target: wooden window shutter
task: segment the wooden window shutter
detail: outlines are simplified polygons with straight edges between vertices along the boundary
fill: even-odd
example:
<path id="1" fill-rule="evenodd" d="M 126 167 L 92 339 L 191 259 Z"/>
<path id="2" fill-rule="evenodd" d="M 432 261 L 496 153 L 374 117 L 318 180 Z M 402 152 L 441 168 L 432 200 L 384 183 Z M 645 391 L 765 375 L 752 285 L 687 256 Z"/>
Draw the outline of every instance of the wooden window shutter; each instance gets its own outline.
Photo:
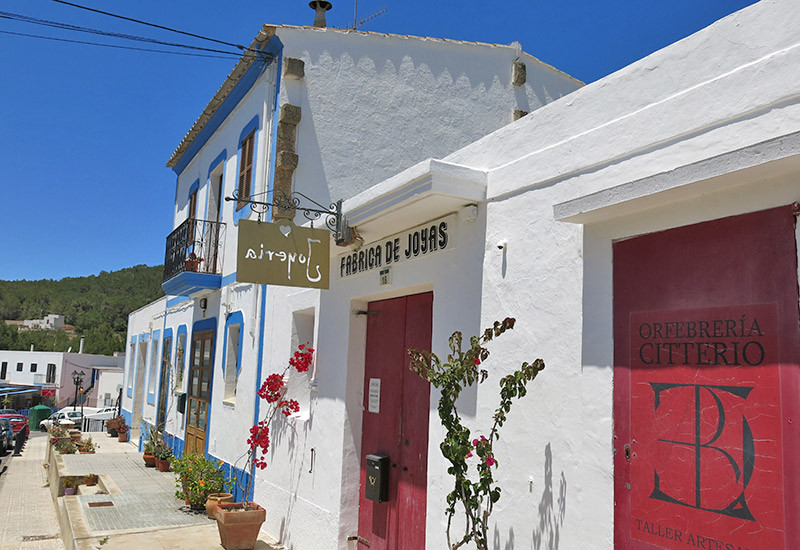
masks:
<path id="1" fill-rule="evenodd" d="M 255 130 L 246 136 L 241 144 L 241 154 L 239 171 L 238 194 L 240 199 L 245 199 L 250 197 L 251 193 L 251 187 L 253 163 L 253 150 Z M 237 208 L 242 207 L 247 203 L 239 202 Z"/>

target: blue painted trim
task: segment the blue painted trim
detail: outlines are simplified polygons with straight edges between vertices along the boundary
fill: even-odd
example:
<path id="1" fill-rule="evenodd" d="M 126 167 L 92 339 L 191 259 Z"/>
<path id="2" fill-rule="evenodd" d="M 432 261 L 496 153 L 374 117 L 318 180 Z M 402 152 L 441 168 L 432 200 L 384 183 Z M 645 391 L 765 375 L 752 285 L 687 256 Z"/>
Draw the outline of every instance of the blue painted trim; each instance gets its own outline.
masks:
<path id="1" fill-rule="evenodd" d="M 271 38 L 263 51 L 271 54 L 275 57 L 261 56 L 255 60 L 223 102 L 192 142 L 173 168 L 179 176 L 188 165 L 249 91 L 258 79 L 277 56 L 277 52 L 281 51 L 283 46 L 276 34 Z"/>
<path id="2" fill-rule="evenodd" d="M 251 194 L 255 191 L 254 186 L 255 176 L 257 171 L 259 139 L 260 121 L 259 115 L 255 115 L 244 127 L 240 134 L 237 147 L 236 173 L 237 175 L 236 188 L 238 189 L 239 182 L 238 181 L 242 156 L 242 143 L 244 139 L 251 131 L 255 131 L 253 143 L 253 165 L 252 165 L 250 186 Z M 240 207 L 235 204 L 233 214 L 234 224 L 238 224 L 238 221 L 243 218 L 247 218 L 252 211 L 249 204 L 244 204 Z"/>
<path id="3" fill-rule="evenodd" d="M 223 287 L 233 283 L 236 282 L 236 272 L 234 272 L 222 277 L 221 282 L 221 287 Z"/>
<path id="4" fill-rule="evenodd" d="M 158 388 L 156 388 L 156 394 L 160 394 L 162 384 L 166 384 L 167 389 L 165 407 L 164 415 L 169 411 L 169 403 L 172 398 L 172 392 L 169 391 L 170 383 L 170 375 L 171 369 L 167 369 L 166 374 L 166 380 L 162 380 L 160 376 L 161 370 L 160 368 L 159 371 Z M 172 365 L 173 349 L 175 342 L 173 338 L 173 328 L 164 328 L 162 342 L 162 351 L 159 356 L 163 361 L 163 348 L 166 344 L 167 338 L 169 338 L 170 342 L 167 359 Z M 166 425 L 166 419 L 157 417 L 159 413 L 157 405 L 155 417 L 157 425 L 162 421 L 165 427 Z M 165 317 L 165 325 L 166 323 L 166 315 Z"/>
<path id="5" fill-rule="evenodd" d="M 146 400 L 147 404 L 155 405 L 155 396 L 157 392 L 157 379 L 159 370 L 157 365 L 152 365 L 154 352 L 152 347 L 155 347 L 155 355 L 157 359 L 161 357 L 160 352 L 160 341 L 161 330 L 157 329 L 152 332 L 152 341 L 149 347 L 147 356 L 146 369 L 147 375 L 145 382 Z M 153 381 L 153 393 L 150 392 L 150 387 L 151 377 L 156 377 Z"/>
<path id="6" fill-rule="evenodd" d="M 183 302 L 192 299 L 188 296 L 177 296 L 173 298 L 169 298 L 166 303 L 166 308 L 173 307 L 171 306 L 177 305 Z"/>
<path id="7" fill-rule="evenodd" d="M 187 206 L 190 197 L 195 191 L 199 191 L 199 189 L 200 181 L 198 177 L 195 181 L 190 187 L 187 194 Z"/>
<path id="8" fill-rule="evenodd" d="M 208 171 L 208 175 L 209 177 L 219 164 L 227 159 L 227 149 L 222 149 L 221 153 L 210 163 Z"/>
<path id="9" fill-rule="evenodd" d="M 125 423 L 130 426 L 132 423 L 132 412 L 124 409 L 121 409 L 121 414 L 124 418 L 125 419 Z"/>
<path id="10" fill-rule="evenodd" d="M 214 332 L 214 338 L 216 337 L 217 321 L 216 317 L 200 320 L 194 323 L 192 329 L 193 333 L 198 331 L 213 330 Z"/>
<path id="11" fill-rule="evenodd" d="M 132 398 L 135 375 L 135 363 L 137 355 L 137 338 L 134 334 L 130 341 L 130 345 L 134 347 L 127 365 L 128 370 L 127 377 L 126 394 L 128 398 Z"/>
<path id="12" fill-rule="evenodd" d="M 191 272 L 182 272 L 162 283 L 162 288 L 167 296 L 188 296 L 207 289 L 214 290 L 220 288 L 222 278 L 221 275 Z"/>
<path id="13" fill-rule="evenodd" d="M 237 357 L 236 373 L 237 377 L 241 367 L 241 362 L 242 356 L 241 352 L 243 343 L 244 329 L 244 319 L 241 311 L 236 311 L 227 316 L 225 325 L 223 347 L 222 370 L 223 374 L 225 373 L 227 365 L 227 348 L 229 327 L 236 325 L 240 326 L 238 342 L 238 348 L 240 352 Z"/>
<path id="14" fill-rule="evenodd" d="M 189 338 L 186 325 L 184 324 L 178 326 L 175 340 L 176 344 L 176 369 L 181 369 L 183 379 L 187 376 L 186 369 L 187 358 L 191 350 L 191 341 Z M 177 345 L 182 335 L 185 336 L 183 355 L 180 361 L 178 365 L 177 352 Z M 186 414 L 178 412 L 175 413 L 183 419 L 179 422 L 181 431 L 185 431 Z M 180 389 L 180 391 L 183 391 L 182 385 Z"/>
<path id="15" fill-rule="evenodd" d="M 234 473 L 238 480 L 238 484 L 235 480 L 231 490 L 234 502 L 242 502 L 243 491 L 239 487 L 247 487 L 247 483 L 249 479 L 249 474 L 242 469 L 233 467 L 230 463 L 224 461 L 206 452 L 206 458 L 213 461 L 223 462 L 220 467 L 223 471 L 226 478 L 233 479 Z M 253 501 L 252 495 L 253 491 L 251 487 L 250 495 L 247 501 Z"/>
<path id="16" fill-rule="evenodd" d="M 259 329 L 259 345 L 257 362 L 256 383 L 255 392 L 260 389 L 262 373 L 262 368 L 264 348 L 264 340 L 266 324 L 266 301 L 267 285 L 261 285 L 261 321 Z M 257 424 L 259 420 L 260 408 L 260 399 L 254 391 L 255 399 L 254 416 L 253 425 Z M 250 475 L 255 476 L 255 468 L 253 464 L 249 464 Z M 254 483 L 248 498 L 252 501 L 254 492 Z"/>

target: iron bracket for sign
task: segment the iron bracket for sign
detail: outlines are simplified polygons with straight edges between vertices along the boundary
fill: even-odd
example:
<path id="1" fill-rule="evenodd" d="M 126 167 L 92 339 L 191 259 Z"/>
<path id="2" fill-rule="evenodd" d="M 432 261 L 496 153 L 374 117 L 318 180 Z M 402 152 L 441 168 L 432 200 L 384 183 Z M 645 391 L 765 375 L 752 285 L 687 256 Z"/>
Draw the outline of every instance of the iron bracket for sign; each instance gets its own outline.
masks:
<path id="1" fill-rule="evenodd" d="M 311 227 L 318 220 L 324 216 L 325 225 L 334 234 L 336 245 L 341 246 L 348 246 L 360 239 L 356 231 L 347 224 L 346 218 L 342 213 L 342 199 L 337 201 L 326 208 L 309 197 L 299 192 L 288 194 L 281 190 L 276 190 L 265 192 L 260 195 L 274 194 L 272 202 L 252 200 L 256 195 L 243 199 L 238 197 L 238 189 L 229 197 L 225 197 L 225 201 L 235 201 L 239 203 L 249 204 L 252 211 L 258 214 L 258 219 L 262 222 L 262 217 L 270 207 L 274 207 L 286 210 L 299 210 L 307 220 L 311 221 Z M 301 197 L 317 207 L 301 206 Z"/>

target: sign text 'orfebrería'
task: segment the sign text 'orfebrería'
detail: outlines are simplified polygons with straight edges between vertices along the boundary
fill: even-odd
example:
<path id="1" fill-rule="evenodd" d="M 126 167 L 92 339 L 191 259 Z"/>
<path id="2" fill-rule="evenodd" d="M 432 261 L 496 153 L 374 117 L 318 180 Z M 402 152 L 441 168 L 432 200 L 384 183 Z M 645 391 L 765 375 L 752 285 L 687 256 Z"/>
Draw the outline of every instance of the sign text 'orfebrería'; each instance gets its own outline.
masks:
<path id="1" fill-rule="evenodd" d="M 441 219 L 430 222 L 379 241 L 365 245 L 357 251 L 344 254 L 339 256 L 337 266 L 340 278 L 345 278 L 355 275 L 372 271 L 430 255 L 440 251 L 453 249 L 454 245 L 452 232 L 455 222 L 455 215 L 451 215 Z"/>
<path id="2" fill-rule="evenodd" d="M 271 223 L 243 220 L 238 223 L 237 281 L 244 282 L 325 289 L 329 288 L 329 271 L 330 237 L 327 229 L 314 229 L 297 226 L 287 221 Z"/>

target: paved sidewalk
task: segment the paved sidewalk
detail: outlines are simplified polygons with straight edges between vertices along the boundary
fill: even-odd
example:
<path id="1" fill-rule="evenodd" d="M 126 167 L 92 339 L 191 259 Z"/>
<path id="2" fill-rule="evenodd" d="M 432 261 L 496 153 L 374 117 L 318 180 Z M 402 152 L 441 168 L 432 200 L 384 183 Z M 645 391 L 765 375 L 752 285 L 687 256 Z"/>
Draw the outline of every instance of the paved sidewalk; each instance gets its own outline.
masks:
<path id="1" fill-rule="evenodd" d="M 175 497 L 175 474 L 159 472 L 154 468 L 146 468 L 141 455 L 132 444 L 122 444 L 103 433 L 93 435 L 93 440 L 99 447 L 95 455 L 62 455 L 57 458 L 63 459 L 63 469 L 58 472 L 60 476 L 76 476 L 91 473 L 99 474 L 108 494 L 95 494 L 97 490 L 83 486 L 79 495 L 59 498 L 63 502 L 62 513 L 67 516 L 72 538 L 77 549 L 137 549 L 141 548 L 168 549 L 221 549 L 215 520 L 209 518 L 203 513 L 193 511 Z M 256 548 L 264 550 L 281 550 L 280 546 L 263 533 Z M 90 507 L 91 503 L 111 503 L 97 507 Z"/>
<path id="2" fill-rule="evenodd" d="M 2 460 L 2 466 L 8 466 L 8 470 L 0 476 L 0 550 L 61 550 L 65 549 L 59 530 L 59 526 L 50 491 L 47 487 L 46 469 L 44 468 L 47 446 L 47 437 L 45 433 L 31 432 L 31 436 L 22 452 L 21 456 L 12 457 L 10 452 Z"/>

